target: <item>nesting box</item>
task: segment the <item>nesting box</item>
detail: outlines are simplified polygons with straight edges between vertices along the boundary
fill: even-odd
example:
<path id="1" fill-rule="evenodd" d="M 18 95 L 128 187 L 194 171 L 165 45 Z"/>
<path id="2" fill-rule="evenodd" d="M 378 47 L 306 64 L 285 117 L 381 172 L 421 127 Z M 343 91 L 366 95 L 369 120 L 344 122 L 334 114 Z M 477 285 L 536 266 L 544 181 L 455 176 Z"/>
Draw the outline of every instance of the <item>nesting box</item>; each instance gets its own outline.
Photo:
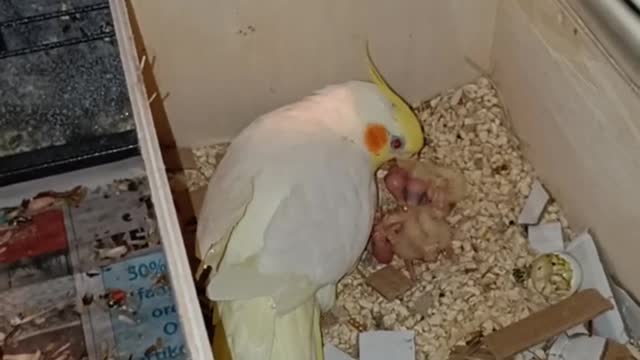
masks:
<path id="1" fill-rule="evenodd" d="M 446 1 L 430 0 L 366 1 L 203 1 L 133 0 L 126 6 L 114 0 L 116 23 L 139 134 L 145 141 L 140 145 L 157 207 L 172 207 L 160 147 L 170 143 L 189 148 L 231 139 L 260 114 L 296 100 L 326 85 L 353 79 L 366 80 L 365 44 L 368 40 L 376 63 L 391 85 L 411 103 L 415 104 L 485 76 L 494 82 L 506 112 L 503 119 L 519 139 L 519 148 L 561 208 L 574 229 L 591 229 L 609 274 L 636 295 L 640 295 L 640 281 L 635 276 L 640 245 L 635 234 L 640 207 L 640 192 L 634 187 L 640 175 L 640 102 L 639 19 L 637 1 L 522 0 Z M 211 359 L 210 344 L 199 312 L 179 225 L 172 211 L 158 211 L 173 283 L 180 286 L 175 295 L 192 359 Z"/>

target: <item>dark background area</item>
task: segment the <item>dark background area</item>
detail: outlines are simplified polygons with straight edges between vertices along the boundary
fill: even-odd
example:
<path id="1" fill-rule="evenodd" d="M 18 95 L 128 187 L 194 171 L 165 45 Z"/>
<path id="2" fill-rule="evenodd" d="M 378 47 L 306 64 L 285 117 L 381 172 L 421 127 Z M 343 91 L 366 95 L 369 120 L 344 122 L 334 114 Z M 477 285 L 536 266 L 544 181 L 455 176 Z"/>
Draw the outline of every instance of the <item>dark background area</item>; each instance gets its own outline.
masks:
<path id="1" fill-rule="evenodd" d="M 127 88 L 118 50 L 108 1 L 100 0 L 0 0 L 0 186 L 101 164 L 138 155 L 137 139 Z"/>

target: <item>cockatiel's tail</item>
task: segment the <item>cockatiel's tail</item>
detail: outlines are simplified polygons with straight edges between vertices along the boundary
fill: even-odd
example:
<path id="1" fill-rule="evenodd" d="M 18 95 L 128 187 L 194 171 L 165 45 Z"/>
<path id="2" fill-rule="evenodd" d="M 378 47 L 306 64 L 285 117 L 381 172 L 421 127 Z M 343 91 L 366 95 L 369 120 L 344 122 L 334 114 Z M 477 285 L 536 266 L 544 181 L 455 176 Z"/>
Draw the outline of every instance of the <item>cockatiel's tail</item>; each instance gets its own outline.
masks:
<path id="1" fill-rule="evenodd" d="M 384 162 L 393 158 L 406 158 L 418 152 L 423 144 L 421 126 L 411 109 L 384 81 L 371 61 L 370 70 L 374 83 L 355 81 L 329 86 L 304 99 L 261 116 L 242 131 L 232 142 L 210 181 L 198 223 L 196 253 L 204 266 L 212 268 L 206 294 L 216 305 L 214 348 L 215 360 L 323 360 L 320 314 L 334 305 L 336 283 L 355 266 L 368 241 L 376 206 L 375 170 Z"/>

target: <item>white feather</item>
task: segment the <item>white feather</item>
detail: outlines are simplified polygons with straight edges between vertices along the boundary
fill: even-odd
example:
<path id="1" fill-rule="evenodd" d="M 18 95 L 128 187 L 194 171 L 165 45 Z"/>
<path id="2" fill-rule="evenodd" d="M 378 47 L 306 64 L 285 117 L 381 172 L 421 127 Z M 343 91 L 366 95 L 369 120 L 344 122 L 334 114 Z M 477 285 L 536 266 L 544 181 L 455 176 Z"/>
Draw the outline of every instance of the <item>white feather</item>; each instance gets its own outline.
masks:
<path id="1" fill-rule="evenodd" d="M 357 119 L 362 100 L 350 87 L 373 86 L 365 83 L 354 82 L 344 86 L 330 87 L 298 103 L 279 109 L 256 120 L 234 140 L 211 180 L 199 221 L 198 236 L 199 253 L 203 254 L 211 245 L 225 240 L 225 236 L 234 226 L 217 274 L 211 280 L 208 293 L 212 300 L 242 298 L 249 296 L 272 296 L 277 305 L 289 309 L 304 300 L 286 301 L 294 292 L 311 294 L 320 288 L 336 282 L 351 269 L 366 245 L 373 219 L 376 197 L 375 184 L 369 156 L 360 142 L 366 123 Z M 292 275 L 310 285 L 293 284 Z"/>

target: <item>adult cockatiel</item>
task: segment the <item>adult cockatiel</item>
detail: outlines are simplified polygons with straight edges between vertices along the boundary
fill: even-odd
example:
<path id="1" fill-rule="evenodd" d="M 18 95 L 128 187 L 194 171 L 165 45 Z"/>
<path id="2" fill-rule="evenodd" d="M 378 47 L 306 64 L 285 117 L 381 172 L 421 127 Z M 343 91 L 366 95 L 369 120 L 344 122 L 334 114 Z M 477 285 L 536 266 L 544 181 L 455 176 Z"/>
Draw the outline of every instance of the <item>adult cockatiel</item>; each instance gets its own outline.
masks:
<path id="1" fill-rule="evenodd" d="M 217 313 L 213 349 L 216 360 L 323 360 L 320 312 L 330 309 L 335 302 L 337 281 L 353 269 L 365 247 L 372 228 L 377 199 L 375 172 L 380 165 L 393 158 L 408 158 L 423 148 L 424 138 L 420 122 L 408 104 L 389 87 L 374 65 L 367 49 L 370 73 L 373 82 L 354 81 L 328 86 L 299 101 L 261 116 L 244 129 L 232 142 L 210 181 L 198 223 L 196 254 L 203 260 L 200 270 L 211 266 L 212 272 L 207 283 L 207 297 L 215 302 Z"/>

